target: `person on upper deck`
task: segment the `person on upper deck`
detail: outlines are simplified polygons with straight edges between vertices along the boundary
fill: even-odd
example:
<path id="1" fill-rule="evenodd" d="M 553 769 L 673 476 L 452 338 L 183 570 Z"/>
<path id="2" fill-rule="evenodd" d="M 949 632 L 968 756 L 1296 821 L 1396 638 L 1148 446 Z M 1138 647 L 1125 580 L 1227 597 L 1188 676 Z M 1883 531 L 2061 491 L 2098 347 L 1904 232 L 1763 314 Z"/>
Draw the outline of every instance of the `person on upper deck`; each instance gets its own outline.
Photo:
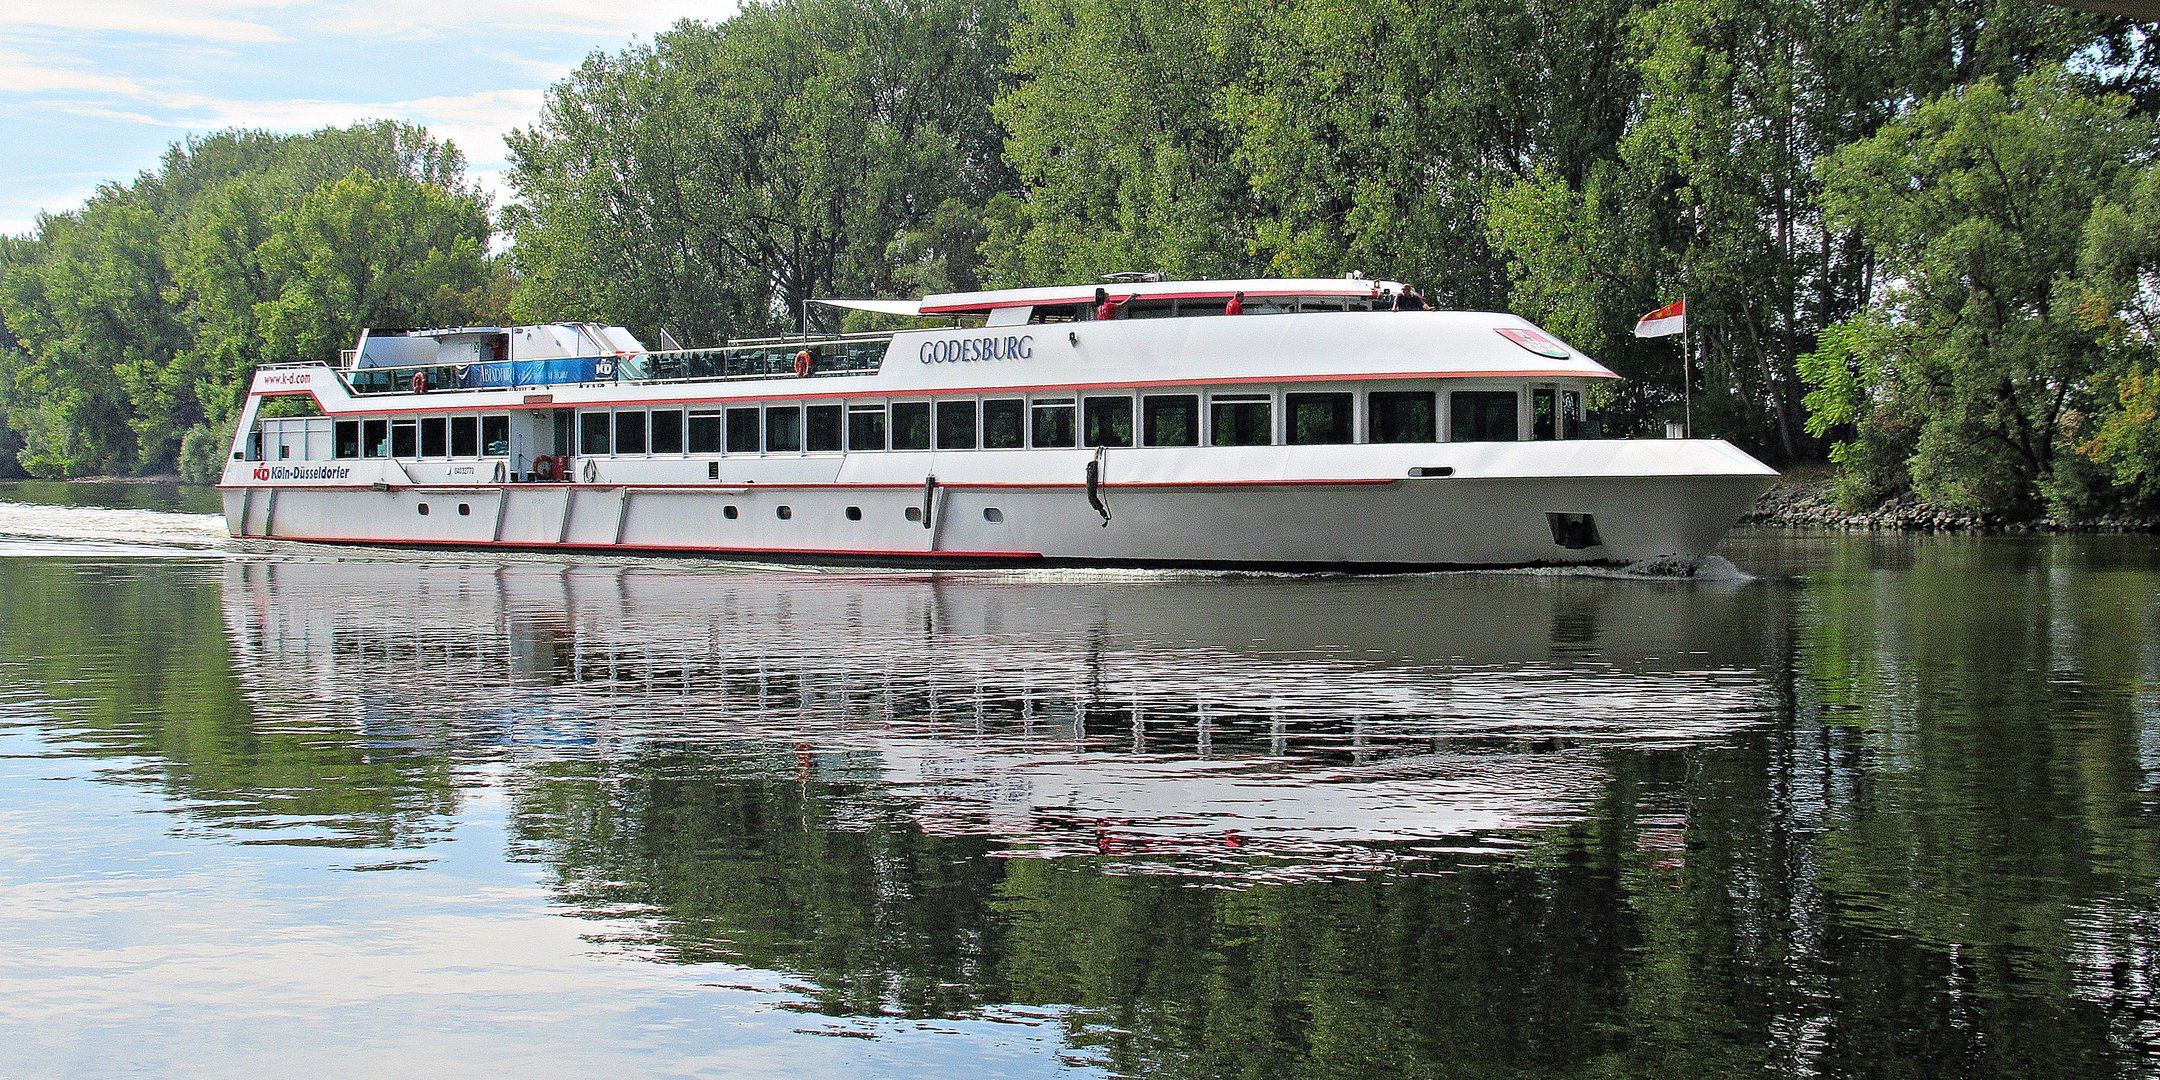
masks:
<path id="1" fill-rule="evenodd" d="M 1095 291 L 1096 308 L 1094 317 L 1098 321 L 1105 321 L 1118 318 L 1122 305 L 1138 297 L 1136 292 L 1121 300 L 1112 300 L 1105 289 L 1098 287 Z"/>
<path id="2" fill-rule="evenodd" d="M 1427 310 L 1428 304 L 1419 292 L 1412 287 L 1406 285 L 1394 298 L 1392 310 L 1399 311 L 1418 311 Z"/>
<path id="3" fill-rule="evenodd" d="M 1243 303 L 1244 295 L 1242 291 L 1237 291 L 1227 303 L 1224 311 L 1224 315 L 1241 315 L 1243 311 Z"/>

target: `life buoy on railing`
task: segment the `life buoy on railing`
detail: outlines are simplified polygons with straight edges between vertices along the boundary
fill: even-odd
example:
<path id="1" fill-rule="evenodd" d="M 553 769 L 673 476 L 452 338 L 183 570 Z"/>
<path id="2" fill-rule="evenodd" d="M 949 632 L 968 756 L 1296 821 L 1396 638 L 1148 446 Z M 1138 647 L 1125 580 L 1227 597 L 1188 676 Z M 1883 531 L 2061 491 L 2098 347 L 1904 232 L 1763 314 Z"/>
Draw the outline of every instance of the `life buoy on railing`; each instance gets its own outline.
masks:
<path id="1" fill-rule="evenodd" d="M 588 484 L 594 483 L 597 479 L 597 465 L 596 461 L 588 459 L 584 464 L 583 473 L 583 481 Z"/>
<path id="2" fill-rule="evenodd" d="M 809 350 L 805 349 L 796 354 L 794 362 L 794 369 L 797 377 L 809 377 L 813 371 L 813 356 Z"/>
<path id="3" fill-rule="evenodd" d="M 415 371 L 410 381 L 411 391 L 417 394 L 427 392 L 429 388 L 425 371 Z"/>
<path id="4" fill-rule="evenodd" d="M 542 481 L 552 481 L 556 474 L 554 457 L 547 455 L 540 455 L 535 458 L 533 471 L 536 478 Z"/>

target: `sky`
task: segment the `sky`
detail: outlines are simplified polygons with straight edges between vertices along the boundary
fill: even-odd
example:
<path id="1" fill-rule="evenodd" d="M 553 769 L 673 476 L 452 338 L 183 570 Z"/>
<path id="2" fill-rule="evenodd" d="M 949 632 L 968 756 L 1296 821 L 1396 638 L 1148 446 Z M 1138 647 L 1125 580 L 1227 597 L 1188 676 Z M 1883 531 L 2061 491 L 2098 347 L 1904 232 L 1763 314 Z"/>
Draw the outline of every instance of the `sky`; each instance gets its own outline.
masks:
<path id="1" fill-rule="evenodd" d="M 720 20 L 734 11 L 737 0 L 371 0 L 367 2 L 285 2 L 269 0 L 0 0 L 0 234 L 28 233 L 40 211 L 61 212 L 79 207 L 103 181 L 127 181 L 155 166 L 164 149 L 188 136 L 242 126 L 289 134 L 383 117 L 422 125 L 463 150 L 472 175 L 502 203 L 506 197 L 504 133 L 535 121 L 546 89 L 594 51 L 615 52 L 684 18 Z"/>

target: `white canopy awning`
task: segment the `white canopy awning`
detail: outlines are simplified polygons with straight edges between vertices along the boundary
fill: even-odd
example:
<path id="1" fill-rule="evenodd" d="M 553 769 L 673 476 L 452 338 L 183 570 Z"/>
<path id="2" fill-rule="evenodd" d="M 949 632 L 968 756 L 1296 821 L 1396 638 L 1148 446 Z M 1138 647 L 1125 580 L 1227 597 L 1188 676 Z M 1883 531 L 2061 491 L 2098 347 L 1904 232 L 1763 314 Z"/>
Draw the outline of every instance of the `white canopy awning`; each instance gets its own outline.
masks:
<path id="1" fill-rule="evenodd" d="M 920 316 L 920 300 L 842 299 L 813 299 L 812 302 L 835 307 L 873 312 L 887 315 Z"/>

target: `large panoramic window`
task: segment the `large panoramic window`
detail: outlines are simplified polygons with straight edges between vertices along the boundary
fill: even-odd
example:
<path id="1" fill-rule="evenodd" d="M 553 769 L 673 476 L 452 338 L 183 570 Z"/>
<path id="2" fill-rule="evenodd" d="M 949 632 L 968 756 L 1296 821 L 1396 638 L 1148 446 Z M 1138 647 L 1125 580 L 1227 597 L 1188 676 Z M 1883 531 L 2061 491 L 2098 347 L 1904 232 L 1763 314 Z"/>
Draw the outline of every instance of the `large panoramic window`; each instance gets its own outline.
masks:
<path id="1" fill-rule="evenodd" d="M 1285 394 L 1286 424 L 1286 442 L 1293 445 L 1331 445 L 1348 444 L 1354 442 L 1354 395 L 1347 392 L 1300 392 Z"/>
<path id="2" fill-rule="evenodd" d="M 1434 393 L 1427 391 L 1376 391 L 1368 394 L 1368 438 L 1371 443 L 1404 443 L 1431 442 L 1437 440 L 1437 416 Z"/>
<path id="3" fill-rule="evenodd" d="M 391 456 L 401 459 L 409 459 L 417 456 L 418 446 L 416 420 L 393 420 L 391 426 Z"/>
<path id="4" fill-rule="evenodd" d="M 1113 397 L 1091 397 L 1084 399 L 1083 412 L 1084 444 L 1091 447 L 1104 446 L 1129 447 L 1134 445 L 1133 402 L 1129 396 Z"/>
<path id="5" fill-rule="evenodd" d="M 687 423 L 689 451 L 694 454 L 716 454 L 723 451 L 723 430 L 721 413 L 714 411 L 697 411 L 689 414 Z"/>
<path id="6" fill-rule="evenodd" d="M 1152 395 L 1143 398 L 1143 439 L 1147 446 L 1195 446 L 1199 444 L 1199 405 L 1197 395 Z"/>
<path id="7" fill-rule="evenodd" d="M 422 457 L 439 458 L 448 456 L 447 419 L 443 417 L 426 417 L 420 421 L 420 453 Z"/>
<path id="8" fill-rule="evenodd" d="M 1216 446 L 1265 446 L 1272 444 L 1272 402 L 1270 397 L 1262 395 L 1216 395 L 1210 401 L 1210 442 Z"/>
<path id="9" fill-rule="evenodd" d="M 847 448 L 851 451 L 881 451 L 887 448 L 886 433 L 886 411 L 884 405 L 858 405 L 848 408 L 848 423 Z"/>
<path id="10" fill-rule="evenodd" d="M 984 400 L 982 409 L 983 446 L 987 449 L 1005 449 L 1018 448 L 1024 446 L 1024 425 L 1025 403 L 1017 399 Z"/>
<path id="11" fill-rule="evenodd" d="M 648 448 L 647 431 L 647 415 L 641 410 L 626 410 L 617 413 L 615 419 L 615 451 L 618 455 L 627 454 L 645 454 Z"/>
<path id="12" fill-rule="evenodd" d="M 334 457 L 341 459 L 359 458 L 360 454 L 361 440 L 359 421 L 336 421 L 334 428 Z"/>
<path id="13" fill-rule="evenodd" d="M 389 450 L 389 422 L 385 419 L 369 419 L 363 421 L 363 456 L 371 458 L 387 456 Z"/>
<path id="14" fill-rule="evenodd" d="M 944 400 L 936 403 L 936 448 L 941 450 L 958 449 L 972 449 L 976 447 L 977 422 L 976 403 L 971 400 Z"/>
<path id="15" fill-rule="evenodd" d="M 486 456 L 507 456 L 509 452 L 509 421 L 506 415 L 488 415 L 481 418 L 481 453 Z"/>
<path id="16" fill-rule="evenodd" d="M 579 454 L 587 456 L 604 455 L 611 452 L 611 414 L 604 410 L 581 413 L 579 417 Z"/>
<path id="17" fill-rule="evenodd" d="M 473 416 L 457 416 L 449 419 L 450 453 L 452 457 L 479 457 L 478 418 Z"/>
<path id="18" fill-rule="evenodd" d="M 1514 441 L 1518 438 L 1517 393 L 1512 391 L 1457 391 L 1450 394 L 1450 442 Z"/>
<path id="19" fill-rule="evenodd" d="M 1075 419 L 1075 404 L 1072 398 L 1037 400 L 1032 406 L 1031 445 L 1040 448 L 1069 448 L 1076 445 L 1077 430 Z"/>
<path id="20" fill-rule="evenodd" d="M 679 455 L 683 452 L 684 440 L 684 412 L 679 409 L 654 410 L 651 414 L 650 450 L 655 455 Z"/>
<path id="21" fill-rule="evenodd" d="M 765 410 L 766 433 L 766 447 L 769 452 L 799 452 L 802 447 L 801 411 L 797 406 L 770 406 Z"/>
<path id="22" fill-rule="evenodd" d="M 931 438 L 930 403 L 926 401 L 892 403 L 890 410 L 890 445 L 893 450 L 921 450 L 930 448 Z"/>
<path id="23" fill-rule="evenodd" d="M 762 445 L 762 435 L 760 427 L 761 409 L 752 406 L 726 409 L 726 451 L 731 454 L 757 454 Z"/>
<path id="24" fill-rule="evenodd" d="M 808 406 L 805 411 L 807 415 L 805 435 L 806 449 L 810 452 L 839 452 L 842 448 L 843 408 L 839 404 Z"/>

